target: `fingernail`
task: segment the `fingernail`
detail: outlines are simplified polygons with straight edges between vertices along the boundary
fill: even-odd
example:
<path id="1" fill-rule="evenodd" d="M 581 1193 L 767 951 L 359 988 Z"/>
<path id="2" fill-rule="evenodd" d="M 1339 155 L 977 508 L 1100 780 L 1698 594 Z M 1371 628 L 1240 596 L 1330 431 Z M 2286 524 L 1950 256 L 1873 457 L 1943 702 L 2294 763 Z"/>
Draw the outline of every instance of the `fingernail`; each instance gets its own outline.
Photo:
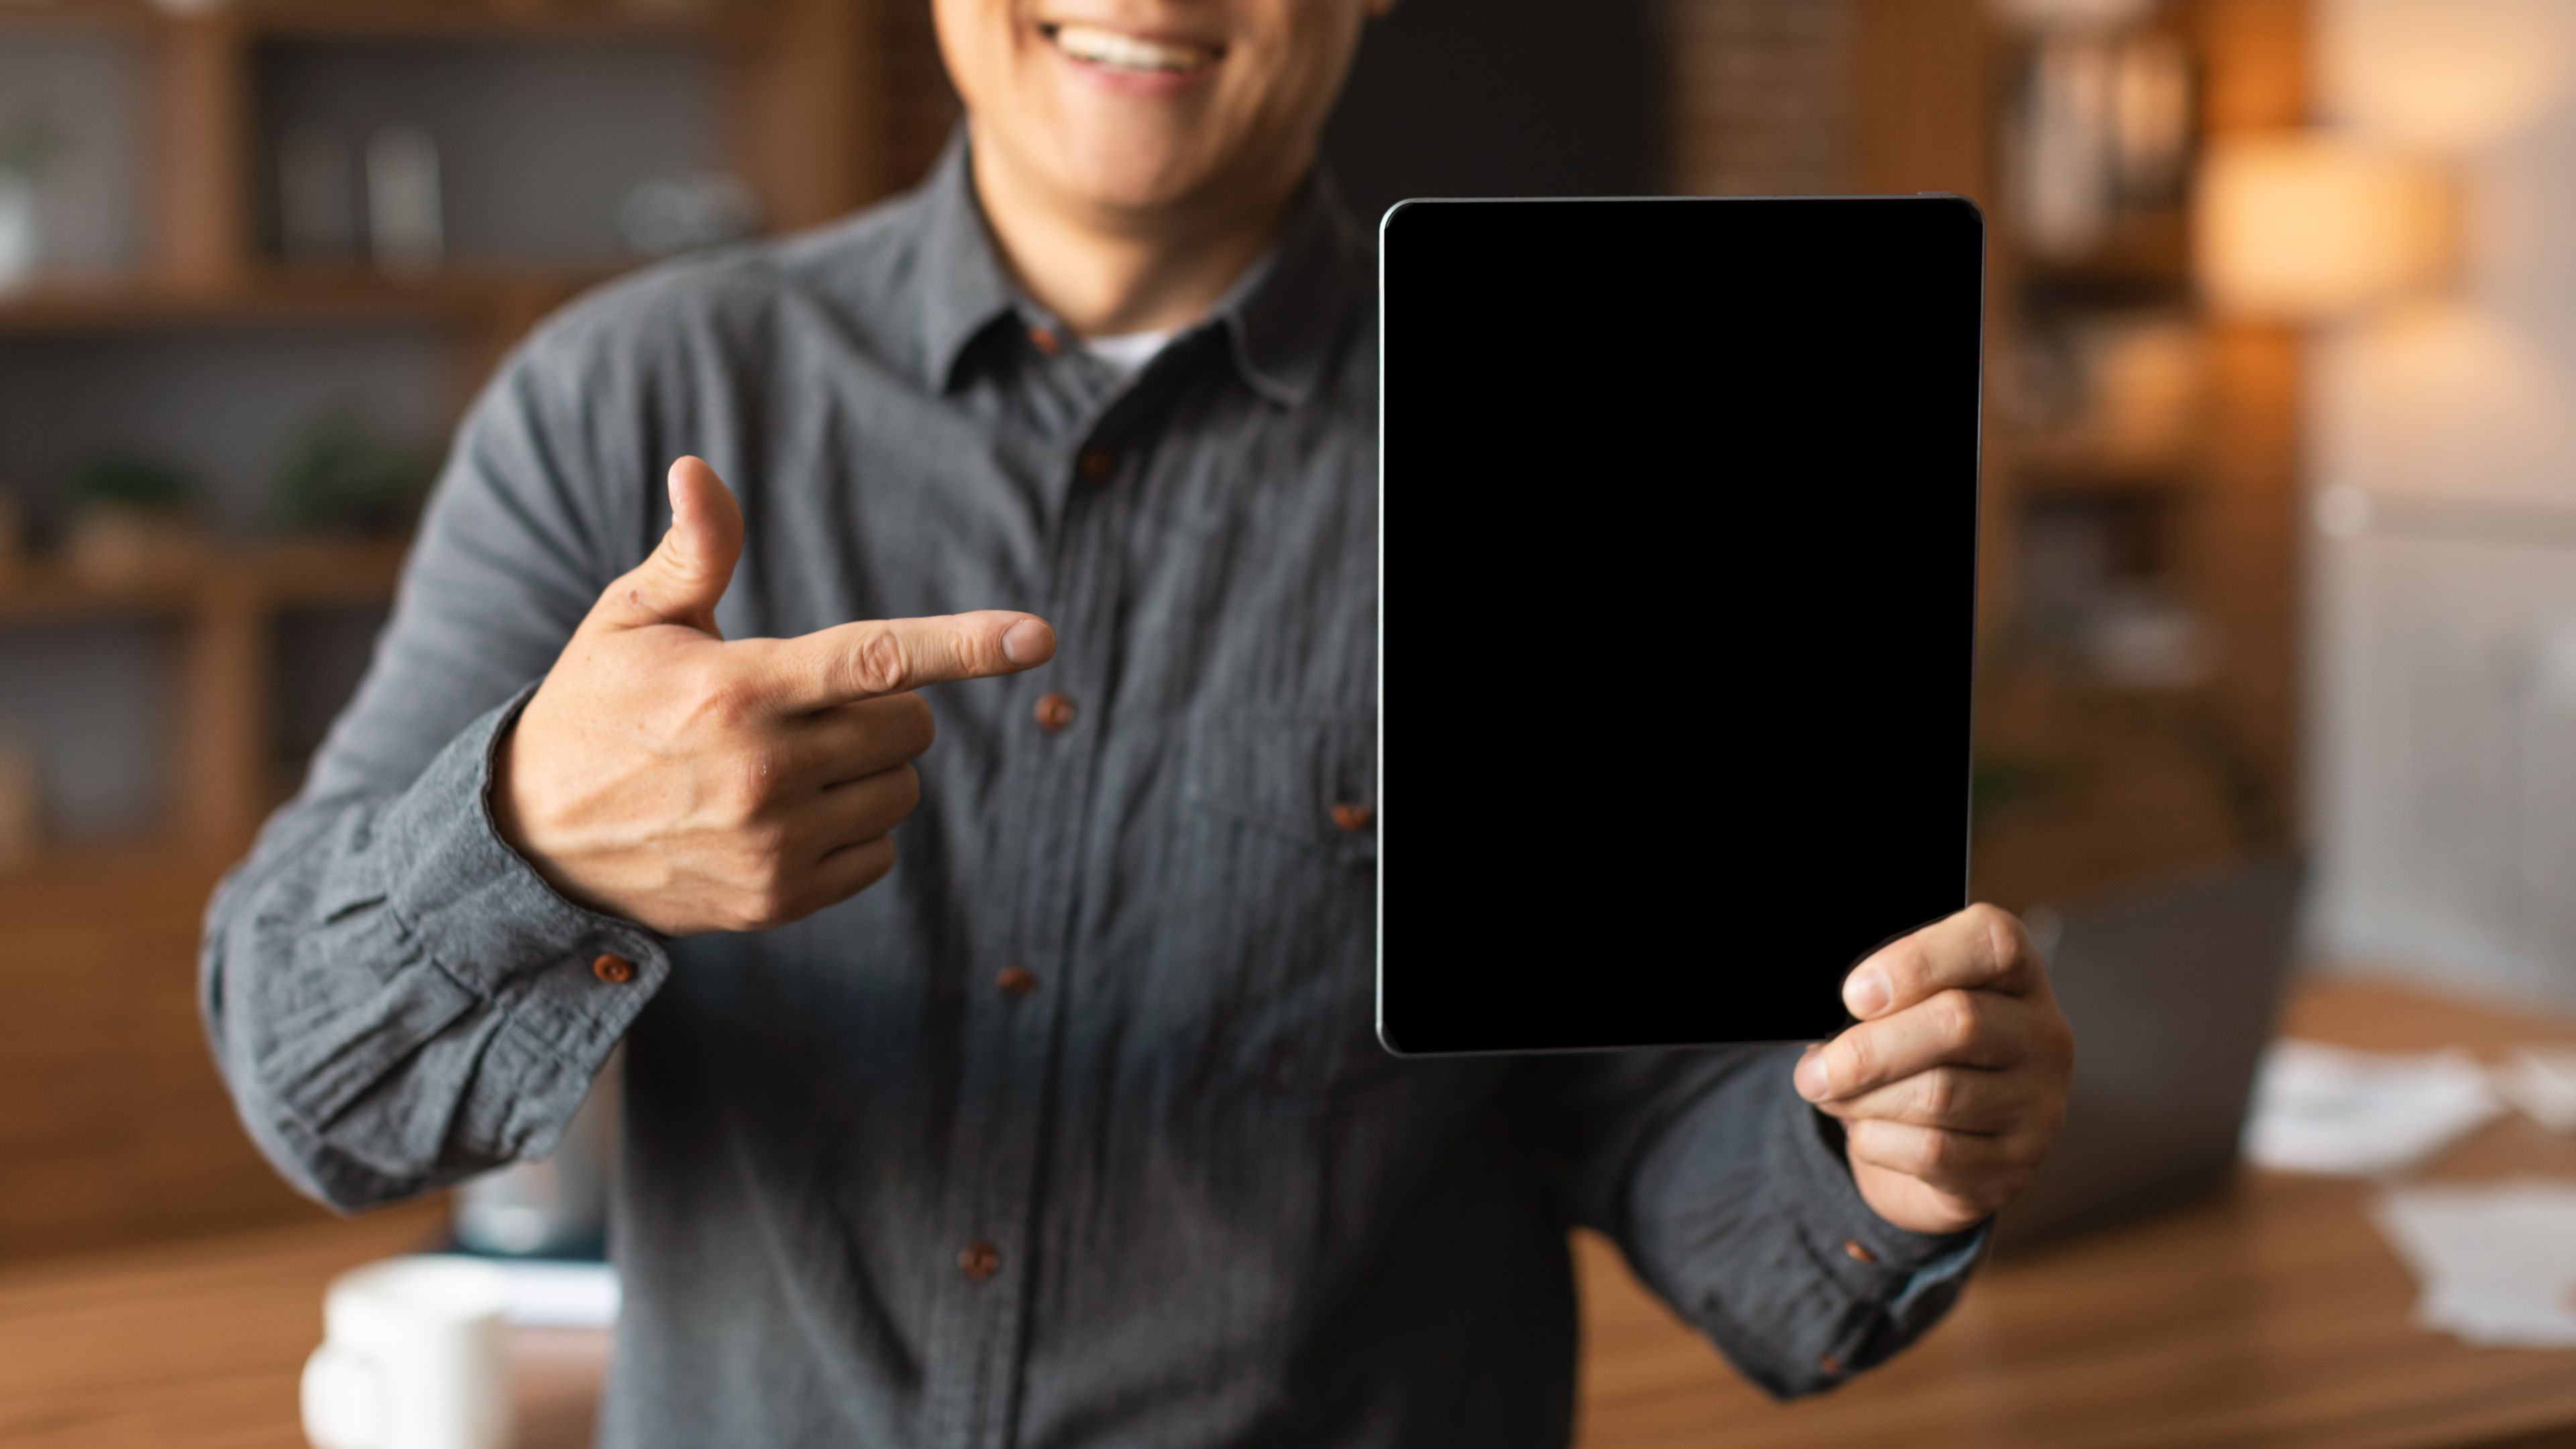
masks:
<path id="1" fill-rule="evenodd" d="M 1830 1088 L 1822 1051 L 1811 1045 L 1796 1067 L 1793 1077 L 1794 1084 L 1802 1097 L 1812 1102 L 1822 1100 L 1829 1094 Z"/>
<path id="2" fill-rule="evenodd" d="M 1015 623 L 1002 638 L 1002 648 L 1007 659 L 1014 664 L 1025 666 L 1042 662 L 1052 656 L 1055 641 L 1051 627 L 1037 618 L 1028 618 Z"/>
<path id="3" fill-rule="evenodd" d="M 1856 1018 L 1869 1019 L 1885 1009 L 1892 997 L 1884 971 L 1872 965 L 1855 972 L 1845 985 L 1844 996 L 1847 1007 Z"/>

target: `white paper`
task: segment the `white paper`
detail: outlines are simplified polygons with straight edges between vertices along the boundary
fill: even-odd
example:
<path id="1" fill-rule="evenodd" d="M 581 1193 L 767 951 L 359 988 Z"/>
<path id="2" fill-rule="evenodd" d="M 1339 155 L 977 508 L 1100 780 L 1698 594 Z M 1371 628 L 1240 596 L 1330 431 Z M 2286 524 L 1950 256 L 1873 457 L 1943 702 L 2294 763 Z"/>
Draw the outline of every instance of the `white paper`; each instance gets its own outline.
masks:
<path id="1" fill-rule="evenodd" d="M 2274 1169 L 2335 1176 L 2385 1176 L 2416 1166 L 2503 1110 L 2482 1067 L 2473 1057 L 2458 1051 L 2418 1054 L 2369 1053 L 2300 1039 L 2282 1039 L 2266 1050 L 2242 1144 L 2250 1161 Z"/>
<path id="2" fill-rule="evenodd" d="M 2490 1078 L 2498 1094 L 2550 1131 L 2564 1133 L 2576 1132 L 2576 1048 L 2564 1046 L 2527 1046 L 2518 1048 L 2508 1060 L 2494 1069 Z"/>
<path id="3" fill-rule="evenodd" d="M 2413 1315 L 2419 1324 L 2483 1346 L 2576 1347 L 2576 1181 L 2524 1179 L 2480 1184 L 2418 1184 L 2386 1190 L 2374 1206 L 2374 1218 L 2422 1287 Z"/>

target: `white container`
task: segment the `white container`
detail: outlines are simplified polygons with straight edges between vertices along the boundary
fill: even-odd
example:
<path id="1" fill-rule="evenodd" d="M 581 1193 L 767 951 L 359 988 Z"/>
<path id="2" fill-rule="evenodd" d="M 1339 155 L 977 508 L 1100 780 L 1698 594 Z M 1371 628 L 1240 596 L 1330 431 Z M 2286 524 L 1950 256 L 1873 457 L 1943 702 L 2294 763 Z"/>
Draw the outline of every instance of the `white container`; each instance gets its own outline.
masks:
<path id="1" fill-rule="evenodd" d="M 33 277 L 38 259 L 39 239 L 35 186 L 28 178 L 14 171 L 0 171 L 0 294 L 22 287 Z"/>
<path id="2" fill-rule="evenodd" d="M 315 1449 L 506 1449 L 512 1436 L 512 1411 L 503 1338 L 503 1316 L 510 1292 L 506 1275 L 490 1264 L 445 1257 L 396 1258 L 351 1271 L 334 1280 L 325 1299 L 326 1340 L 305 1365 L 300 1401 L 305 1431 Z"/>

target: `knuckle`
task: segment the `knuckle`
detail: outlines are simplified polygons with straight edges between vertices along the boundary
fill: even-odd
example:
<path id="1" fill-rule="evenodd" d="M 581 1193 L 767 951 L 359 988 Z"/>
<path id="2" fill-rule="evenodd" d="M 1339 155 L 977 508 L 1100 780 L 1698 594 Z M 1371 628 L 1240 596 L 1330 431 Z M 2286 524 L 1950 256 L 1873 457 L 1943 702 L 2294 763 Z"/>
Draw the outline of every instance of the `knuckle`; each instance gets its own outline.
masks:
<path id="1" fill-rule="evenodd" d="M 1919 996 L 1922 985 L 1930 975 L 1927 947 L 1921 938 L 1921 932 L 1904 939 L 1886 952 L 1881 967 L 1886 971 L 1891 989 L 1896 1000 L 1900 1002 Z"/>
<path id="2" fill-rule="evenodd" d="M 1951 989 L 1936 995 L 1929 1004 L 1936 1041 L 1947 1052 L 1961 1051 L 1973 1044 L 1979 1031 L 1979 1014 L 1973 998 L 1965 991 Z"/>
<path id="3" fill-rule="evenodd" d="M 844 661 L 848 684 L 856 690 L 872 694 L 890 694 L 901 690 L 909 676 L 909 661 L 902 640 L 891 631 L 878 631 L 850 651 Z"/>
<path id="4" fill-rule="evenodd" d="M 745 839 L 765 889 L 774 889 L 783 877 L 793 849 L 792 831 L 783 821 L 764 818 L 751 822 L 744 830 Z"/>
<path id="5" fill-rule="evenodd" d="M 1863 1032 L 1848 1033 L 1825 1053 L 1828 1080 L 1836 1089 L 1847 1091 L 1857 1084 L 1870 1080 L 1875 1070 L 1876 1055 L 1869 1036 Z"/>
<path id="6" fill-rule="evenodd" d="M 898 849 L 890 834 L 870 843 L 868 850 L 869 858 L 862 873 L 862 887 L 875 884 L 892 871 L 898 861 Z"/>
<path id="7" fill-rule="evenodd" d="M 725 731 L 737 731 L 746 728 L 761 714 L 761 699 L 752 681 L 737 672 L 715 664 L 700 667 L 694 690 L 698 703 L 697 714 Z"/>
<path id="8" fill-rule="evenodd" d="M 1921 1107 L 1927 1116 L 1937 1120 L 1949 1118 L 1958 1110 L 1963 1086 L 1957 1072 L 1944 1068 L 1924 1073 L 1918 1093 Z"/>
<path id="9" fill-rule="evenodd" d="M 898 704 L 893 714 L 898 741 L 906 747 L 905 752 L 908 756 L 916 756 L 927 751 L 936 740 L 937 724 L 934 711 L 918 693 L 907 692 L 894 697 Z"/>
<path id="10" fill-rule="evenodd" d="M 1989 903 L 1980 903 L 1970 908 L 1976 923 L 1983 933 L 1991 954 L 1993 971 L 1999 976 L 2036 963 L 2036 953 L 2026 929 L 2017 916 Z"/>
<path id="11" fill-rule="evenodd" d="M 785 882 L 774 880 L 750 893 L 746 902 L 746 912 L 753 924 L 751 929 L 769 929 L 790 923 L 804 913 L 798 907 L 797 898 Z"/>
<path id="12" fill-rule="evenodd" d="M 732 761 L 726 786 L 727 796 L 741 811 L 747 822 L 756 818 L 761 809 L 776 799 L 784 766 L 776 745 L 763 742 L 745 750 Z"/>

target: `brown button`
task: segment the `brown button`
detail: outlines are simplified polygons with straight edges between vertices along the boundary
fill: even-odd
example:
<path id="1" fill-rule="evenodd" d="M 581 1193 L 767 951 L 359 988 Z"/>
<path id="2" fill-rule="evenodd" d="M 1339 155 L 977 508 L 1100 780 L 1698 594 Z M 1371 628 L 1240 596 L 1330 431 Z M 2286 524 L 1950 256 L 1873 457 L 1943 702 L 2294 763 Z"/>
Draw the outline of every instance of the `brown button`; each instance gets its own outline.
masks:
<path id="1" fill-rule="evenodd" d="M 1331 813 L 1332 822 L 1341 830 L 1354 833 L 1365 829 L 1373 822 L 1374 808 L 1364 803 L 1343 802 L 1333 805 Z"/>
<path id="2" fill-rule="evenodd" d="M 1106 448 L 1090 448 L 1081 454 L 1078 464 L 1079 475 L 1084 481 L 1094 483 L 1105 482 L 1116 473 L 1118 465 L 1116 456 Z"/>
<path id="3" fill-rule="evenodd" d="M 1035 349 L 1046 356 L 1056 356 L 1061 352 L 1063 344 L 1060 335 L 1052 328 L 1041 324 L 1030 327 L 1027 334 L 1030 342 Z"/>
<path id="4" fill-rule="evenodd" d="M 1817 1364 L 1821 1371 L 1828 1375 L 1840 1375 L 1843 1371 L 1842 1362 L 1837 1355 L 1827 1354 L 1820 1357 Z"/>
<path id="5" fill-rule="evenodd" d="M 625 984 L 632 981 L 637 973 L 637 966 L 631 959 L 612 953 L 604 953 L 595 958 L 592 967 L 594 974 L 600 981 L 610 984 Z"/>
<path id="6" fill-rule="evenodd" d="M 1049 732 L 1061 731 L 1072 723 L 1076 714 L 1076 706 L 1069 697 L 1059 692 L 1048 692 L 1037 701 L 1034 712 L 1035 720 L 1041 728 Z"/>
<path id="7" fill-rule="evenodd" d="M 1843 1250 L 1848 1257 L 1865 1264 L 1876 1263 L 1876 1255 L 1868 1248 L 1855 1239 L 1847 1240 L 1843 1245 Z"/>
<path id="8" fill-rule="evenodd" d="M 960 1270 L 972 1280 L 981 1281 L 991 1278 L 999 1269 L 1002 1260 L 998 1249 L 988 1242 L 976 1241 L 961 1250 L 957 1259 Z"/>
<path id="9" fill-rule="evenodd" d="M 1014 965 L 1003 969 L 997 974 L 996 987 L 1005 994 L 1015 998 L 1024 998 L 1034 993 L 1038 986 L 1038 977 L 1026 967 Z"/>

